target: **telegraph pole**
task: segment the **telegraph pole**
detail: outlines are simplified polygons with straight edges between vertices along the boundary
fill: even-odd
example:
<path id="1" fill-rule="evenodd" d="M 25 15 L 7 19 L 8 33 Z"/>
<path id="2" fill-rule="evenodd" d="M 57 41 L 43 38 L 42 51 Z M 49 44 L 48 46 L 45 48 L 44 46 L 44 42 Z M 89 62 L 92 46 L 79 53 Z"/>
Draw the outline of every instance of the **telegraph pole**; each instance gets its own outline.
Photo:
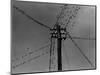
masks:
<path id="1" fill-rule="evenodd" d="M 57 36 L 58 34 L 57 39 L 57 49 L 58 55 L 57 53 L 58 57 L 58 71 L 61 71 L 62 69 L 62 54 L 61 47 L 62 41 L 61 34 L 60 25 L 57 25 Z"/>
<path id="2" fill-rule="evenodd" d="M 62 52 L 61 50 L 62 46 L 61 48 L 62 43 L 62 39 L 64 39 L 65 41 L 66 37 L 66 31 L 65 33 L 66 29 L 67 28 L 63 28 L 59 25 L 56 25 L 56 27 L 50 30 L 52 31 L 51 35 L 51 38 L 56 38 L 57 40 L 57 55 L 58 61 L 57 59 L 58 67 L 58 71 L 62 71 Z"/>

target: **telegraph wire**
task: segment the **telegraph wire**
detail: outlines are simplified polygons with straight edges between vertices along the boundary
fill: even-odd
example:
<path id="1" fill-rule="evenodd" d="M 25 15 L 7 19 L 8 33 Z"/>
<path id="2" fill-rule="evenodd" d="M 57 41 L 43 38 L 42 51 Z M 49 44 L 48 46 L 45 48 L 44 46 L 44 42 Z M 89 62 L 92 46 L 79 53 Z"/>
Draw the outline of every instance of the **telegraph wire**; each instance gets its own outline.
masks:
<path id="1" fill-rule="evenodd" d="M 71 24 L 71 20 L 76 17 L 76 15 L 78 11 L 80 8 L 78 9 L 74 9 L 74 12 L 76 13 L 71 14 L 67 20 L 66 19 L 67 22 L 65 26 L 66 28 L 70 22 Z"/>
<path id="2" fill-rule="evenodd" d="M 43 50 L 45 48 L 49 47 L 50 45 L 50 43 L 49 43 L 44 46 L 40 47 L 40 48 L 30 52 L 22 55 L 22 56 L 19 57 L 21 58 L 17 58 L 13 61 L 11 62 L 14 62 L 18 60 L 22 59 L 28 56 L 29 55 L 31 55 L 36 52 Z"/>
<path id="3" fill-rule="evenodd" d="M 44 54 L 49 54 L 49 52 L 48 51 L 41 53 L 41 54 L 29 59 L 25 61 L 23 61 L 20 63 L 12 66 L 13 70 L 14 69 L 27 63 L 39 58 L 40 57 L 46 55 Z"/>
<path id="4" fill-rule="evenodd" d="M 59 20 L 61 17 L 63 13 L 66 8 L 67 4 L 65 4 L 62 8 L 59 14 L 58 16 L 57 14 L 57 19 L 55 24 L 54 27 L 58 24 Z"/>
<path id="5" fill-rule="evenodd" d="M 66 33 L 69 37 L 70 39 L 73 43 L 78 49 L 79 51 L 82 55 L 88 62 L 93 68 L 94 66 L 92 63 L 84 53 L 81 49 L 77 44 L 74 39 L 73 39 L 69 33 L 69 32 L 66 31 Z"/>
<path id="6" fill-rule="evenodd" d="M 57 21 L 55 22 L 58 22 L 64 12 L 64 11 L 66 8 L 67 4 L 65 4 L 62 8 L 59 14 L 58 16 L 57 14 Z"/>
<path id="7" fill-rule="evenodd" d="M 76 12 L 68 16 L 69 17 L 66 21 L 68 22 L 65 24 L 64 23 L 66 30 L 68 26 L 68 25 L 71 21 L 72 19 L 76 17 L 77 14 L 80 9 L 80 7 L 75 7 L 77 8 L 74 8 L 73 12 Z M 76 39 L 87 40 L 97 40 L 94 38 L 89 38 L 81 37 L 77 37 L 71 36 L 72 39 Z M 68 38 L 70 37 L 65 37 Z M 65 9 L 66 9 L 66 8 L 65 7 Z"/>
<path id="8" fill-rule="evenodd" d="M 32 17 L 30 16 L 25 12 L 21 9 L 16 6 L 13 5 L 13 9 L 14 8 L 20 12 L 28 18 L 33 21 L 46 28 L 51 29 L 50 27 L 38 21 Z"/>
<path id="9" fill-rule="evenodd" d="M 72 36 L 71 35 L 72 39 L 76 39 L 85 40 L 97 40 L 94 38 L 90 38 L 80 37 L 76 37 Z M 68 38 L 70 37 L 65 37 Z"/>
<path id="10" fill-rule="evenodd" d="M 72 19 L 76 17 L 77 14 L 79 9 L 81 8 L 77 6 L 74 6 L 70 7 L 69 5 L 65 4 L 62 8 L 60 13 L 59 14 L 58 16 L 57 14 L 57 19 L 56 23 L 60 24 L 61 25 L 65 25 L 66 28 L 67 26 L 71 21 Z M 67 21 L 67 23 L 66 24 L 62 23 L 62 21 Z M 65 17 L 65 16 L 67 16 L 67 20 Z M 61 21 L 60 23 L 59 21 L 60 19 Z M 72 10 L 71 11 L 71 9 L 72 9 Z M 65 14 L 65 12 L 66 12 L 66 13 Z M 66 14 L 67 12 L 67 15 Z M 64 19 L 66 20 L 63 20 Z"/>

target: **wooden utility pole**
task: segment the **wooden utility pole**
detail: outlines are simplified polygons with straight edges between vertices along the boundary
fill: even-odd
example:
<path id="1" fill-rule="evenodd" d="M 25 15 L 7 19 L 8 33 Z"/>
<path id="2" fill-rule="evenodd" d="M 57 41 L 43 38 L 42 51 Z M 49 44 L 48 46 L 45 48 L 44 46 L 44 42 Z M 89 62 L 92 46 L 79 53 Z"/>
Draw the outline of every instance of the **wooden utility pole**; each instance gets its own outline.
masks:
<path id="1" fill-rule="evenodd" d="M 57 25 L 57 46 L 58 58 L 58 71 L 61 71 L 62 69 L 62 55 L 61 46 L 62 42 L 61 33 L 60 25 Z"/>
<path id="2" fill-rule="evenodd" d="M 65 37 L 66 34 L 65 33 L 66 29 L 65 28 L 61 28 L 61 26 L 60 25 L 56 25 L 56 27 L 50 30 L 53 32 L 51 33 L 51 35 L 52 33 L 51 38 L 56 38 L 57 40 L 57 54 L 58 62 L 57 60 L 58 66 L 57 64 L 58 68 L 58 71 L 62 71 L 62 51 L 61 50 L 62 46 L 61 48 L 62 43 L 62 39 L 66 39 L 66 35 Z"/>

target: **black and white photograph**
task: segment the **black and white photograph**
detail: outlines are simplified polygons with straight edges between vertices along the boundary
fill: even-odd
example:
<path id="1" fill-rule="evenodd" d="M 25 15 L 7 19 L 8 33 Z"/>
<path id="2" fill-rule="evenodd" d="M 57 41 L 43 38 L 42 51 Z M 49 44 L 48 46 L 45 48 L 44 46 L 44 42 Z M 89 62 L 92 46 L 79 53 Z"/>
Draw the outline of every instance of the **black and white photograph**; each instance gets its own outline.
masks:
<path id="1" fill-rule="evenodd" d="M 57 3 L 42 2 L 28 1 L 23 1 L 11 0 L 11 74 L 27 74 L 34 73 L 57 72 L 61 72 L 66 71 L 64 72 L 70 71 L 89 70 L 95 70 L 96 68 L 96 6 L 94 5 L 85 5 L 77 4 Z"/>

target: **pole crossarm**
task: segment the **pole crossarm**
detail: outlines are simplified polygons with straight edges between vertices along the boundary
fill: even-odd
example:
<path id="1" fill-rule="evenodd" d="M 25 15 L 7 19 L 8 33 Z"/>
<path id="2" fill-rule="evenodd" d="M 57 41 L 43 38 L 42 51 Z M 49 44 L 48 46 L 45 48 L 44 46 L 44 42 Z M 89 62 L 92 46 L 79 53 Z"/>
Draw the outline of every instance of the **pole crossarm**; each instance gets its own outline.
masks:
<path id="1" fill-rule="evenodd" d="M 13 9 L 14 8 L 20 12 L 28 18 L 33 21 L 42 26 L 46 28 L 51 29 L 50 27 L 40 22 L 29 15 L 21 9 L 16 6 L 13 5 Z"/>
<path id="2" fill-rule="evenodd" d="M 62 28 L 60 25 L 56 25 L 56 27 L 52 29 L 50 29 L 51 33 L 50 31 L 51 37 L 52 38 L 57 38 L 64 39 L 65 41 L 66 37 L 66 28 Z M 60 31 L 59 33 L 58 31 L 58 26 Z"/>

